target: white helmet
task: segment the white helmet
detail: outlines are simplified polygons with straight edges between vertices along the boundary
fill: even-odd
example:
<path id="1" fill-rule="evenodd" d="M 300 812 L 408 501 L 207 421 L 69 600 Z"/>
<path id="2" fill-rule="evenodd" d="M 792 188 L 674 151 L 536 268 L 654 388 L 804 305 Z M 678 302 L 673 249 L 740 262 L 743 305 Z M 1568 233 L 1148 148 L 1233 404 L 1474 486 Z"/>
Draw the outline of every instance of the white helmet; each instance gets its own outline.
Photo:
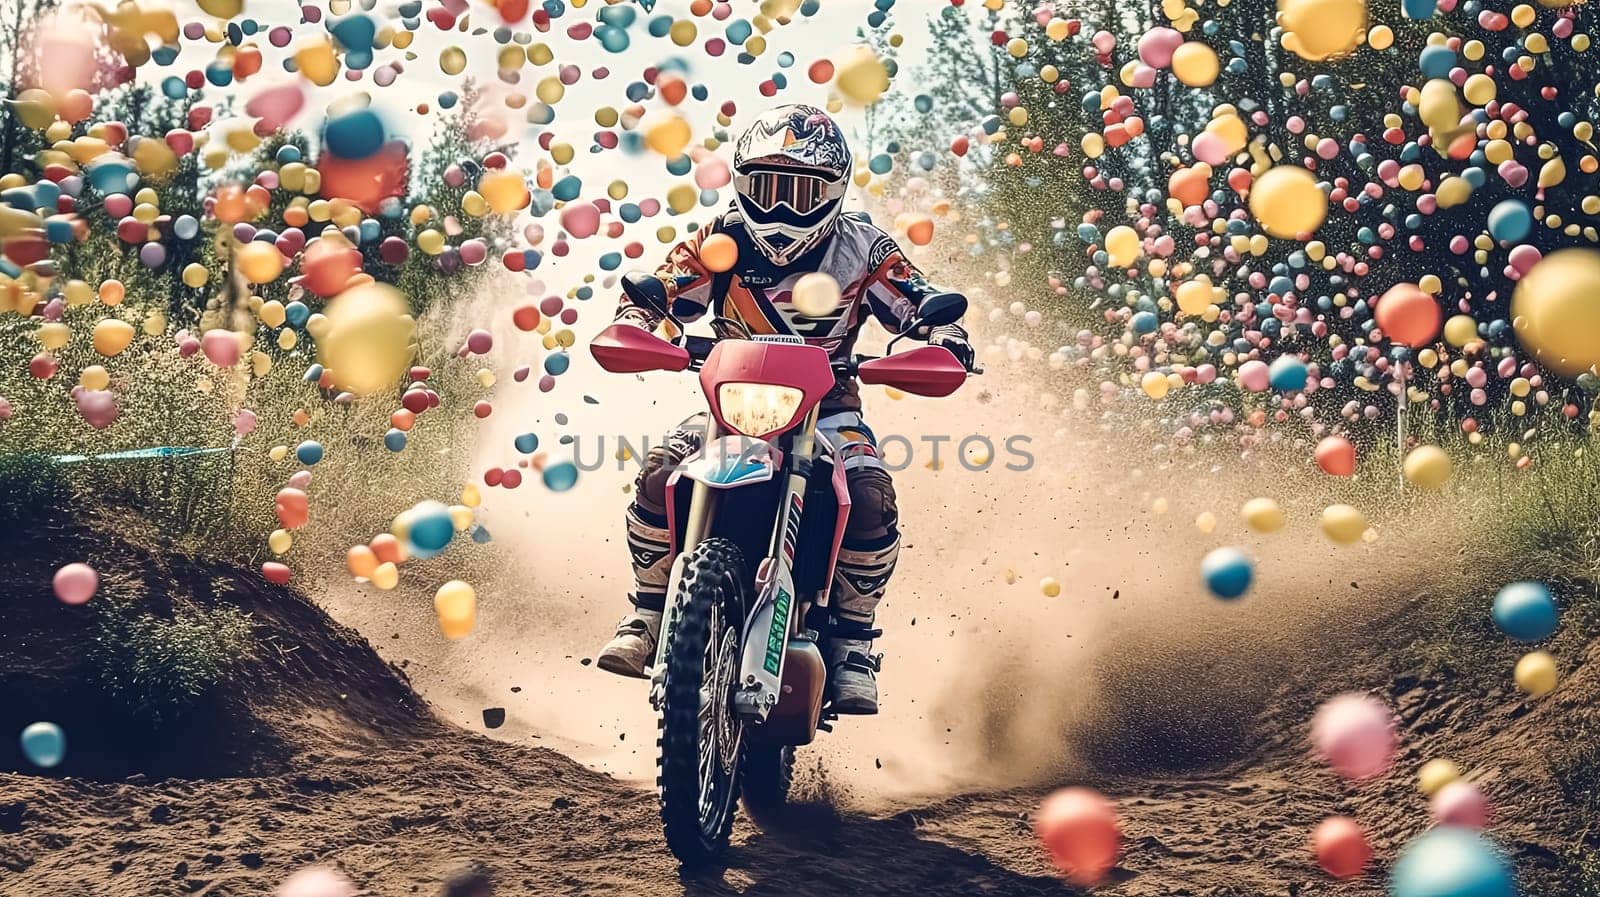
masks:
<path id="1" fill-rule="evenodd" d="M 738 140 L 733 163 L 736 203 L 754 243 L 775 265 L 786 266 L 823 241 L 831 232 L 841 211 L 851 169 L 851 154 L 839 126 L 823 110 L 807 105 L 784 105 L 765 112 L 748 127 Z"/>

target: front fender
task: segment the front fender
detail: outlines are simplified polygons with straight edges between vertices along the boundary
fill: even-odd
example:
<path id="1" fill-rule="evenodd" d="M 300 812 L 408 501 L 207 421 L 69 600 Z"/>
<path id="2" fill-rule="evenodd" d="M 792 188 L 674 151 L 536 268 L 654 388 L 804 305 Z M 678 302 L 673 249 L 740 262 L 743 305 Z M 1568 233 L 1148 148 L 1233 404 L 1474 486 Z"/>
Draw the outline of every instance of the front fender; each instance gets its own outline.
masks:
<path id="1" fill-rule="evenodd" d="M 726 490 L 770 481 L 782 463 L 782 451 L 771 443 L 737 435 L 727 435 L 710 442 L 698 453 L 683 462 L 673 476 L 673 483 L 680 477 L 703 483 L 712 488 Z"/>

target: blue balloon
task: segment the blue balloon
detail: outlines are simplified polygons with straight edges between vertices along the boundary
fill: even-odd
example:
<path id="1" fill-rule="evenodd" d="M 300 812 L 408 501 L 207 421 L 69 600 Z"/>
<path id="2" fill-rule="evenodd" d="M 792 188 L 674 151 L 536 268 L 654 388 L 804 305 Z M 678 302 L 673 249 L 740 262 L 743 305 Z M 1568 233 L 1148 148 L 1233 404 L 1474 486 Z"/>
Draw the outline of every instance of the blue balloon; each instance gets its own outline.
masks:
<path id="1" fill-rule="evenodd" d="M 296 458 L 299 462 L 308 466 L 315 465 L 323 458 L 324 450 L 320 443 L 310 440 L 306 440 L 299 444 L 295 451 Z"/>
<path id="2" fill-rule="evenodd" d="M 1524 581 L 1510 584 L 1501 589 L 1493 599 L 1492 616 L 1495 624 L 1511 638 L 1527 643 L 1540 641 L 1554 633 L 1559 623 L 1559 609 L 1548 588 L 1541 583 Z"/>
<path id="3" fill-rule="evenodd" d="M 303 376 L 303 380 L 307 382 L 316 382 L 320 380 L 324 372 L 324 367 L 319 363 L 314 363 L 308 366 Z"/>
<path id="4" fill-rule="evenodd" d="M 526 454 L 530 454 L 537 450 L 540 441 L 535 433 L 525 433 L 517 436 L 514 440 L 514 445 L 517 451 Z"/>
<path id="5" fill-rule="evenodd" d="M 1253 565 L 1249 557 L 1237 548 L 1223 547 L 1212 550 L 1202 560 L 1201 573 L 1206 586 L 1216 597 L 1226 600 L 1237 599 L 1250 589 L 1253 579 Z"/>
<path id="6" fill-rule="evenodd" d="M 1413 839 L 1404 849 L 1392 869 L 1390 887 L 1391 897 L 1516 897 L 1516 888 L 1512 867 L 1488 839 L 1470 829 L 1448 826 L 1433 829 Z"/>
<path id="7" fill-rule="evenodd" d="M 1532 215 L 1525 203 L 1516 199 L 1507 199 L 1501 201 L 1492 208 L 1487 218 L 1488 231 L 1495 239 L 1508 242 L 1517 242 L 1528 236 L 1532 229 L 1533 223 Z"/>
<path id="8" fill-rule="evenodd" d="M 547 466 L 543 472 L 543 481 L 546 487 L 553 491 L 559 492 L 569 490 L 575 485 L 578 478 L 578 469 L 572 461 L 563 461 Z"/>
<path id="9" fill-rule="evenodd" d="M 293 300 L 285 306 L 285 313 L 287 322 L 294 326 L 303 326 L 309 318 L 311 313 L 309 307 L 304 303 L 298 300 Z"/>
<path id="10" fill-rule="evenodd" d="M 560 352 L 549 355 L 545 358 L 543 366 L 547 374 L 554 376 L 558 376 L 565 373 L 570 365 L 570 356 L 564 352 Z"/>
<path id="11" fill-rule="evenodd" d="M 1269 381 L 1272 388 L 1279 391 L 1288 392 L 1304 390 L 1308 379 L 1307 365 L 1295 356 L 1283 355 L 1274 360 L 1269 367 Z"/>
<path id="12" fill-rule="evenodd" d="M 65 758 L 66 742 L 64 734 L 60 727 L 50 722 L 35 722 L 24 728 L 20 736 L 20 744 L 23 752 L 29 761 L 40 767 L 47 768 L 56 766 Z"/>
<path id="13" fill-rule="evenodd" d="M 323 133 L 324 143 L 328 150 L 336 156 L 347 159 L 365 159 L 376 153 L 385 143 L 385 126 L 378 114 L 370 109 L 359 109 L 326 121 Z"/>
<path id="14" fill-rule="evenodd" d="M 396 428 L 392 428 L 384 435 L 384 443 L 386 448 L 392 452 L 400 452 L 406 447 L 407 441 L 407 434 L 403 431 Z"/>
<path id="15" fill-rule="evenodd" d="M 419 557 L 426 557 L 437 553 L 447 546 L 454 534 L 454 525 L 447 506 L 437 501 L 425 501 L 412 508 L 406 539 Z"/>

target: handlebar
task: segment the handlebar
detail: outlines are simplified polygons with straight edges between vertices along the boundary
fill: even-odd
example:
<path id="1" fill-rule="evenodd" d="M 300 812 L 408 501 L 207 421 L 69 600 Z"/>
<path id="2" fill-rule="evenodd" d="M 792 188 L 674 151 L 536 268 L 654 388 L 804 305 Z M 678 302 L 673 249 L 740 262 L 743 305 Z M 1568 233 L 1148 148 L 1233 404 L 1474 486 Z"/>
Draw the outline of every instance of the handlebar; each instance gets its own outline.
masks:
<path id="1" fill-rule="evenodd" d="M 682 345 L 690 355 L 692 366 L 697 368 L 709 355 L 712 349 L 719 340 L 715 337 L 684 334 Z M 850 358 L 833 360 L 830 365 L 837 377 L 855 377 L 860 364 L 882 357 L 854 353 Z M 975 362 L 968 369 L 969 374 L 981 376 L 984 372 L 984 366 Z"/>

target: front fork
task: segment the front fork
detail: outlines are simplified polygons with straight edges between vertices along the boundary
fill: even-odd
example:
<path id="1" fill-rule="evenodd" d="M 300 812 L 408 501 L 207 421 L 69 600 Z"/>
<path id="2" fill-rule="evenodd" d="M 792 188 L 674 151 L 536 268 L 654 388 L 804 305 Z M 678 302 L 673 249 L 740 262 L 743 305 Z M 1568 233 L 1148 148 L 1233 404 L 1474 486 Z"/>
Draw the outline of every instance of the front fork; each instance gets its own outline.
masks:
<path id="1" fill-rule="evenodd" d="M 769 543 L 768 555 L 759 565 L 755 584 L 757 596 L 742 633 L 740 670 L 732 700 L 735 713 L 746 723 L 761 723 L 779 700 L 785 653 L 791 633 L 799 630 L 803 616 L 796 604 L 793 571 L 808 480 L 815 454 L 818 409 L 813 407 L 793 436 L 786 487 Z M 651 701 L 659 709 L 664 692 L 667 649 L 678 614 L 677 596 L 686 557 L 709 532 L 717 505 L 715 491 L 701 481 L 694 482 L 682 544 L 670 570 L 667 595 L 673 596 L 665 608 L 652 676 Z M 706 438 L 707 446 L 722 433 L 714 424 Z"/>

